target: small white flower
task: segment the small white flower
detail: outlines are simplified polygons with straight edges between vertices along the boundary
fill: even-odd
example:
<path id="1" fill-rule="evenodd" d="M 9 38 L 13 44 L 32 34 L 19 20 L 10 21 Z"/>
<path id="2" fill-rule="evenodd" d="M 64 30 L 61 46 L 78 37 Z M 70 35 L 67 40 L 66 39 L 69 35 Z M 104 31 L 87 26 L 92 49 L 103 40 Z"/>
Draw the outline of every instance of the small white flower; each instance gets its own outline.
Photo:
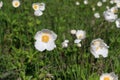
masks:
<path id="1" fill-rule="evenodd" d="M 77 43 L 77 46 L 80 47 L 81 47 L 81 43 Z"/>
<path id="2" fill-rule="evenodd" d="M 42 52 L 42 51 L 46 50 L 50 51 L 54 49 L 55 47 L 56 49 L 55 41 L 57 37 L 57 36 L 54 32 L 47 29 L 42 29 L 44 30 L 39 31 L 35 34 L 35 38 L 36 42 L 35 43 L 35 47 L 37 50 Z"/>
<path id="3" fill-rule="evenodd" d="M 119 18 L 114 22 L 116 23 L 116 27 L 119 28 L 120 28 L 120 18 Z"/>
<path id="4" fill-rule="evenodd" d="M 117 8 L 120 8 L 120 2 L 118 3 L 116 3 Z"/>
<path id="5" fill-rule="evenodd" d="M 45 9 L 45 3 L 34 3 L 33 2 L 32 7 L 35 11 L 38 10 L 44 11 Z"/>
<path id="6" fill-rule="evenodd" d="M 76 34 L 76 30 L 71 30 L 71 34 Z"/>
<path id="7" fill-rule="evenodd" d="M 20 1 L 18 0 L 13 0 L 12 3 L 13 7 L 17 8 L 18 7 L 20 6 Z"/>
<path id="8" fill-rule="evenodd" d="M 0 10 L 2 8 L 3 4 L 2 0 L 1 2 L 0 0 Z"/>
<path id="9" fill-rule="evenodd" d="M 115 14 L 109 10 L 105 11 L 103 13 L 105 20 L 107 20 L 109 22 L 113 22 L 119 17 L 117 16 L 119 15 Z"/>
<path id="10" fill-rule="evenodd" d="M 39 10 L 35 10 L 37 11 L 34 11 L 34 15 L 36 16 L 40 16 L 43 15 L 43 12 Z"/>
<path id="11" fill-rule="evenodd" d="M 86 32 L 82 30 L 77 30 L 76 35 L 77 39 L 80 39 L 81 40 L 86 38 Z"/>
<path id="12" fill-rule="evenodd" d="M 68 47 L 68 43 L 64 42 L 62 42 L 62 48 L 67 48 Z"/>
<path id="13" fill-rule="evenodd" d="M 106 6 L 106 9 L 109 10 L 111 8 L 108 6 Z"/>
<path id="14" fill-rule="evenodd" d="M 120 0 L 111 0 L 115 3 L 120 3 Z"/>
<path id="15" fill-rule="evenodd" d="M 100 0 L 98 3 L 97 1 L 97 6 L 100 7 L 102 6 L 102 2 Z"/>
<path id="16" fill-rule="evenodd" d="M 112 0 L 110 2 L 110 4 L 114 4 L 114 1 Z"/>
<path id="17" fill-rule="evenodd" d="M 118 8 L 116 7 L 117 6 L 113 7 L 109 10 L 111 10 L 111 12 L 116 13 L 118 12 Z"/>
<path id="18" fill-rule="evenodd" d="M 118 76 L 114 74 L 116 73 L 112 72 L 110 73 L 104 73 L 100 76 L 100 80 L 118 80 Z"/>
<path id="19" fill-rule="evenodd" d="M 77 1 L 76 2 L 75 4 L 77 5 L 77 6 L 81 4 Z"/>
<path id="20" fill-rule="evenodd" d="M 80 39 L 76 39 L 75 38 L 74 43 L 80 43 L 82 41 Z"/>
<path id="21" fill-rule="evenodd" d="M 106 0 L 102 0 L 102 2 L 106 2 Z"/>
<path id="22" fill-rule="evenodd" d="M 69 40 L 64 40 L 64 42 L 62 42 L 62 48 L 67 48 L 68 46 Z"/>
<path id="23" fill-rule="evenodd" d="M 95 11 L 95 7 L 93 7 L 92 10 Z"/>
<path id="24" fill-rule="evenodd" d="M 94 14 L 95 19 L 96 18 L 100 18 L 100 14 L 98 12 Z"/>
<path id="25" fill-rule="evenodd" d="M 95 57 L 95 58 L 99 58 L 99 57 L 101 54 L 104 58 L 108 56 L 108 51 L 109 45 L 108 47 L 106 43 L 103 43 L 105 42 L 101 39 L 100 38 L 96 39 L 91 42 L 90 51 Z"/>
<path id="26" fill-rule="evenodd" d="M 88 4 L 88 0 L 84 0 L 84 4 L 87 5 Z"/>

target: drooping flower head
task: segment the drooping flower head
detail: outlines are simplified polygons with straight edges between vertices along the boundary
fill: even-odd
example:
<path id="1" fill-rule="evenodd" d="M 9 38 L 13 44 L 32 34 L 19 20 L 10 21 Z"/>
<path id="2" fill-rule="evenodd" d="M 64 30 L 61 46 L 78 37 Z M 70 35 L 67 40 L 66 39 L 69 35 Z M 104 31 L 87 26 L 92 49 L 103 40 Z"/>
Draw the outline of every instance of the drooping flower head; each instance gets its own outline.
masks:
<path id="1" fill-rule="evenodd" d="M 100 76 L 100 80 L 118 80 L 118 76 L 114 74 L 116 73 L 112 72 L 110 73 L 105 73 Z"/>
<path id="2" fill-rule="evenodd" d="M 17 8 L 18 7 L 20 6 L 20 1 L 18 0 L 13 0 L 12 3 L 13 7 Z"/>
<path id="3" fill-rule="evenodd" d="M 35 48 L 40 51 L 48 50 L 49 51 L 53 50 L 56 46 L 55 43 L 55 39 L 56 41 L 57 36 L 54 32 L 47 29 L 43 29 L 43 30 L 37 32 L 35 36 L 35 40 L 36 40 L 35 44 Z"/>
<path id="4" fill-rule="evenodd" d="M 116 27 L 119 28 L 120 28 L 120 18 L 119 18 L 114 22 L 116 23 Z"/>
<path id="5" fill-rule="evenodd" d="M 91 42 L 90 51 L 95 57 L 95 58 L 99 58 L 100 55 L 104 56 L 102 57 L 107 57 L 108 55 L 108 51 L 109 45 L 108 47 L 106 43 L 104 43 L 104 41 L 102 39 L 98 38 L 99 39 L 95 39 Z"/>

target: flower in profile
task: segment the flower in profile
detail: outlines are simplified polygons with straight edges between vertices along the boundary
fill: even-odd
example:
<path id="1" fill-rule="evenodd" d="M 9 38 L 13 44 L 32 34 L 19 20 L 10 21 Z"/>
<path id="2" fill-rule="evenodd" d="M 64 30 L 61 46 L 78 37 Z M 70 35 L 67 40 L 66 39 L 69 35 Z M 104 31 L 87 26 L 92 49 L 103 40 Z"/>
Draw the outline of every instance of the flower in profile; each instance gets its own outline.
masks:
<path id="1" fill-rule="evenodd" d="M 118 17 L 118 16 L 119 15 L 115 14 L 109 10 L 105 11 L 104 10 L 103 14 L 106 21 L 110 22 L 114 22 Z"/>
<path id="2" fill-rule="evenodd" d="M 100 18 L 100 14 L 97 12 L 95 13 L 94 14 L 95 19 L 96 18 Z"/>
<path id="3" fill-rule="evenodd" d="M 91 42 L 90 51 L 95 57 L 95 58 L 99 58 L 99 57 L 101 54 L 104 58 L 108 56 L 108 51 L 109 45 L 108 47 L 106 43 L 104 43 L 104 41 L 102 39 L 98 38 L 99 39 L 95 39 Z"/>
<path id="4" fill-rule="evenodd" d="M 34 15 L 37 16 L 41 16 L 42 15 L 44 10 L 45 10 L 45 3 L 34 3 L 33 2 L 32 7 L 34 10 Z"/>
<path id="5" fill-rule="evenodd" d="M 82 30 L 77 30 L 76 35 L 77 39 L 82 40 L 86 38 L 86 32 Z"/>
<path id="6" fill-rule="evenodd" d="M 100 0 L 98 3 L 97 1 L 97 6 L 100 7 L 102 6 L 102 2 Z"/>
<path id="7" fill-rule="evenodd" d="M 116 27 L 119 28 L 120 28 L 120 18 L 119 18 L 114 22 L 116 23 Z"/>
<path id="8" fill-rule="evenodd" d="M 0 10 L 2 8 L 3 4 L 2 0 L 1 2 L 0 0 Z"/>
<path id="9" fill-rule="evenodd" d="M 42 52 L 42 51 L 46 50 L 50 51 L 54 49 L 55 47 L 56 49 L 55 41 L 57 38 L 57 36 L 54 32 L 47 29 L 42 29 L 44 30 L 39 31 L 35 34 L 35 38 L 36 42 L 35 43 L 35 47 L 37 50 Z"/>
<path id="10" fill-rule="evenodd" d="M 67 48 L 68 46 L 69 40 L 64 40 L 62 43 L 62 48 Z"/>
<path id="11" fill-rule="evenodd" d="M 20 6 L 20 1 L 18 0 L 13 0 L 12 3 L 13 7 L 17 8 L 18 7 Z"/>
<path id="12" fill-rule="evenodd" d="M 112 72 L 110 73 L 104 73 L 100 76 L 100 80 L 118 80 L 118 76 L 114 74 L 116 73 Z"/>

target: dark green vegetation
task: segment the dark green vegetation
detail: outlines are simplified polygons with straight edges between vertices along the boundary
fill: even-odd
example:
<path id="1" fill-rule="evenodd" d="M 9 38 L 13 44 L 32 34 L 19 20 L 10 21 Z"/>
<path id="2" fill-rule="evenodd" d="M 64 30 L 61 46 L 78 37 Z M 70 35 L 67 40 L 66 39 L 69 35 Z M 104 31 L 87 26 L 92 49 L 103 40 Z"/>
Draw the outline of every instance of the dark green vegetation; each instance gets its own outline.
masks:
<path id="1" fill-rule="evenodd" d="M 103 3 L 103 6 L 99 8 L 96 5 L 97 0 L 94 2 L 91 0 L 88 5 L 84 5 L 82 0 L 80 0 L 80 5 L 78 6 L 75 5 L 75 0 L 40 0 L 42 1 L 36 0 L 21 0 L 21 7 L 17 8 L 12 7 L 11 0 L 3 0 L 4 5 L 0 11 L 0 80 L 17 80 L 18 78 L 24 80 L 42 80 L 46 78 L 45 80 L 99 80 L 100 75 L 103 73 L 110 72 L 114 72 L 120 76 L 120 29 L 116 29 L 115 23 L 110 23 L 104 20 L 102 13 L 105 9 L 106 5 L 109 5 L 109 2 L 105 3 Z M 41 52 L 37 51 L 34 47 L 34 41 L 35 43 L 34 37 L 35 33 L 42 29 L 49 29 L 54 31 L 58 36 L 57 40 L 56 41 L 57 48 L 52 51 L 47 51 Z M 102 39 L 110 46 L 109 51 L 109 55 L 107 58 L 103 58 L 95 59 L 93 55 L 91 54 L 89 50 L 90 46 L 90 42 L 96 38 L 100 38 Z M 82 47 L 80 48 L 73 44 L 75 37 L 70 34 L 70 29 L 80 29 L 85 30 L 87 34 L 87 38 L 83 41 L 82 42 Z M 35 12 L 32 8 L 32 3 L 34 3 L 35 2 L 45 2 L 46 6 L 46 9 L 41 17 L 35 17 L 33 13 Z M 69 39 L 70 41 L 69 47 L 67 49 L 63 49 L 61 46 L 61 42 L 66 39 Z M 95 5 L 97 11 L 101 13 L 101 18 L 99 19 L 94 18 L 94 13 L 92 10 L 93 5 L 94 7 Z M 47 75 L 48 73 L 53 74 L 51 75 L 55 77 L 53 79 L 51 78 Z"/>

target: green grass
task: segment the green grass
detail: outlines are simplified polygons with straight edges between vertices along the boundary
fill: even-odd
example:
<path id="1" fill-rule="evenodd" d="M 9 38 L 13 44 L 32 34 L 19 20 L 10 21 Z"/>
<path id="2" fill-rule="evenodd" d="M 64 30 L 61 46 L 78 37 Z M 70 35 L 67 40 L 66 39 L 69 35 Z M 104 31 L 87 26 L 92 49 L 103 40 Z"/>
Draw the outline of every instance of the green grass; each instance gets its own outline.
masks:
<path id="1" fill-rule="evenodd" d="M 90 1 L 88 5 L 83 5 L 83 0 L 79 0 L 80 4 L 79 6 L 75 6 L 75 0 L 40 0 L 42 1 L 37 0 L 31 1 L 33 0 L 21 0 L 21 5 L 20 7 L 16 9 L 12 7 L 11 2 L 10 0 L 3 0 L 4 5 L 0 11 L 0 80 L 18 80 L 16 79 L 20 78 L 23 80 L 43 80 L 43 78 L 46 78 L 45 80 L 99 80 L 99 78 L 102 73 L 111 72 L 115 72 L 119 77 L 120 79 L 120 30 L 116 28 L 115 23 L 110 23 L 104 20 L 102 13 L 105 9 L 106 5 L 110 2 L 103 3 L 103 6 L 99 8 L 96 5 L 96 4 L 98 0 L 94 1 Z M 55 32 L 58 36 L 57 40 L 56 41 L 57 48 L 52 51 L 48 51 L 40 52 L 35 49 L 34 44 L 35 41 L 34 38 L 35 33 L 42 29 L 49 29 Z M 107 58 L 103 58 L 95 59 L 93 55 L 90 52 L 90 42 L 96 38 L 101 38 L 110 46 L 109 51 L 109 55 Z M 85 30 L 87 34 L 87 38 L 83 41 L 82 42 L 82 47 L 80 48 L 73 44 L 75 37 L 69 33 L 71 29 L 80 29 Z M 44 13 L 41 17 L 38 17 L 34 16 L 34 12 L 32 8 L 32 3 L 34 3 L 35 2 L 45 2 L 46 6 Z M 69 39 L 70 41 L 69 47 L 67 49 L 63 49 L 61 46 L 61 42 L 66 39 Z M 97 19 L 93 16 L 95 12 L 91 11 L 93 6 L 95 6 L 97 10 L 95 11 L 101 13 L 101 18 Z M 53 79 L 47 78 L 46 74 L 51 73 L 54 77 Z"/>

